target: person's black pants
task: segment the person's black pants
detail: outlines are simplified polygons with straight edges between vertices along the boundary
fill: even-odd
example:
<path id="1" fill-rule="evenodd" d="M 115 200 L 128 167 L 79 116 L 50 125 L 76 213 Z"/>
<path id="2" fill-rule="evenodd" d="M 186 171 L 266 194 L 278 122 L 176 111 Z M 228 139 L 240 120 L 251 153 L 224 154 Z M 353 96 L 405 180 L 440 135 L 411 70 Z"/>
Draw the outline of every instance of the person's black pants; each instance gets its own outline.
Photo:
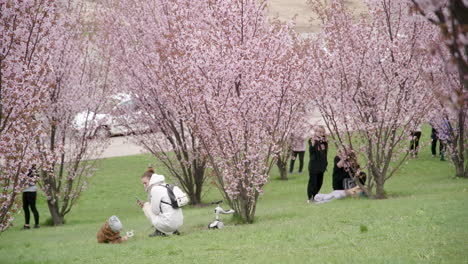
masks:
<path id="1" fill-rule="evenodd" d="M 431 145 L 431 149 L 432 155 L 436 156 L 436 151 L 437 141 L 439 141 L 439 153 L 443 151 L 443 143 L 437 138 L 433 139 L 432 138 Z"/>
<path id="2" fill-rule="evenodd" d="M 25 217 L 25 224 L 29 226 L 30 218 L 30 214 L 29 207 L 33 213 L 34 217 L 35 225 L 39 225 L 39 214 L 36 208 L 36 202 L 37 192 L 23 192 L 22 201 L 23 199 L 23 209 Z"/>
<path id="3" fill-rule="evenodd" d="M 419 131 L 415 131 L 417 132 L 412 132 L 411 135 L 412 139 L 410 143 L 410 149 L 413 154 L 416 155 L 418 154 L 418 150 L 419 142 L 421 136 L 421 132 Z"/>
<path id="4" fill-rule="evenodd" d="M 313 198 L 320 190 L 323 183 L 324 172 L 318 173 L 313 173 L 309 172 L 309 179 L 307 191 L 308 197 L 309 200 Z"/>
<path id="5" fill-rule="evenodd" d="M 304 163 L 304 157 L 305 151 L 293 151 L 292 155 L 294 158 L 295 159 L 291 159 L 289 172 L 292 173 L 294 169 L 294 166 L 295 160 L 299 154 L 299 163 L 300 161 L 299 169 L 299 173 L 301 173 L 303 169 Z"/>

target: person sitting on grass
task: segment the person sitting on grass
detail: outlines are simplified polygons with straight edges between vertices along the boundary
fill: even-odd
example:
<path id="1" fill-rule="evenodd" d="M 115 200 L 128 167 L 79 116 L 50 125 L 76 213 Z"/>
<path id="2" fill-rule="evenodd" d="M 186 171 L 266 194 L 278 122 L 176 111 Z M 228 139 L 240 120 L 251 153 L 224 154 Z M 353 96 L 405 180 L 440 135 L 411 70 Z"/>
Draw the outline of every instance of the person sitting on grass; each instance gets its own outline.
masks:
<path id="1" fill-rule="evenodd" d="M 349 181 L 354 181 L 352 178 L 356 171 L 358 171 L 360 167 L 358 163 L 356 154 L 352 149 L 345 145 L 337 154 L 334 159 L 334 167 L 332 177 L 332 185 L 334 190 L 340 190 L 349 189 L 344 185 Z"/>
<path id="2" fill-rule="evenodd" d="M 315 204 L 319 204 L 329 202 L 335 199 L 339 199 L 347 197 L 354 197 L 365 196 L 365 194 L 361 187 L 355 183 L 353 184 L 355 185 L 350 184 L 348 189 L 340 190 L 335 190 L 330 193 L 326 194 L 317 194 L 314 198 L 314 202 Z M 364 185 L 366 177 L 366 173 L 362 172 L 360 172 L 358 178 L 358 179 L 362 185 L 363 183 Z"/>
<path id="3" fill-rule="evenodd" d="M 97 235 L 97 239 L 98 243 L 110 243 L 112 244 L 121 243 L 127 240 L 128 239 L 127 235 L 122 237 L 120 236 L 120 232 L 122 229 L 122 224 L 118 217 L 114 215 L 113 215 L 106 221 L 98 232 Z"/>
<path id="4" fill-rule="evenodd" d="M 141 179 L 142 183 L 148 194 L 148 201 L 150 202 L 137 201 L 137 204 L 142 208 L 145 215 L 155 228 L 154 233 L 150 234 L 149 237 L 160 236 L 164 236 L 173 234 L 180 235 L 178 230 L 183 224 L 183 218 L 182 209 L 180 208 L 175 209 L 170 204 L 171 202 L 165 182 L 165 178 L 163 175 L 153 174 L 150 179 L 146 172 Z"/>

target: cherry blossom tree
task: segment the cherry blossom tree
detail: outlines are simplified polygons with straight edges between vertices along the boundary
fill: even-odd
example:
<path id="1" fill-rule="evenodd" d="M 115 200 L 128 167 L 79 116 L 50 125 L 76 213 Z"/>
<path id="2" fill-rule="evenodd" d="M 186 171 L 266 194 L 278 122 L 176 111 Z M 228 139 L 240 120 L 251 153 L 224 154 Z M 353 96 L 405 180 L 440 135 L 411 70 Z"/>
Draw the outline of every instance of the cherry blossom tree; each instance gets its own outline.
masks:
<path id="1" fill-rule="evenodd" d="M 0 0 L 0 141 L 0 184 L 1 188 L 0 199 L 0 231 L 4 230 L 10 226 L 14 214 L 17 210 L 17 197 L 24 187 L 38 179 L 26 177 L 29 169 L 38 160 L 32 149 L 34 136 L 40 131 L 38 121 L 34 119 L 35 115 L 44 105 L 41 100 L 50 88 L 47 78 L 50 71 L 49 58 L 55 44 L 53 28 L 56 22 L 55 1 L 34 1 L 30 0 L 20 1 Z"/>
<path id="2" fill-rule="evenodd" d="M 435 28 L 424 20 L 409 15 L 410 2 L 401 0 L 366 1 L 368 13 L 360 17 L 353 17 L 342 1 L 334 1 L 329 5 L 324 1 L 309 1 L 321 20 L 323 30 L 315 40 L 311 52 L 313 60 L 313 76 L 318 77 L 311 82 L 311 86 L 319 90 L 316 99 L 325 122 L 338 148 L 348 147 L 362 155 L 363 165 L 368 171 L 368 185 L 364 189 L 368 195 L 377 198 L 386 198 L 384 185 L 405 161 L 408 155 L 409 136 L 424 119 L 432 103 L 431 85 L 425 77 L 434 71 L 427 47 L 431 45 L 431 39 Z M 351 168 L 354 172 L 359 172 L 358 168 Z"/>
<path id="3" fill-rule="evenodd" d="M 278 143 L 286 140 L 295 117 L 295 110 L 300 111 L 302 89 L 307 78 L 302 46 L 296 45 L 297 41 L 290 25 L 281 24 L 278 20 L 268 21 L 265 13 L 266 1 L 214 1 L 198 12 L 205 11 L 203 16 L 198 16 L 202 25 L 207 24 L 211 27 L 198 31 L 195 40 L 204 44 L 197 47 L 201 56 L 197 57 L 196 66 L 193 70 L 200 80 L 192 88 L 194 96 L 190 104 L 197 107 L 199 115 L 198 130 L 201 141 L 208 153 L 216 180 L 225 197 L 243 220 L 250 223 L 254 220 L 257 201 L 268 178 L 269 171 L 275 162 L 275 154 L 279 151 Z"/>
<path id="4" fill-rule="evenodd" d="M 436 101 L 431 112 L 431 125 L 436 129 L 438 137 L 444 146 L 443 150 L 454 164 L 457 177 L 468 177 L 468 165 L 465 158 L 468 154 L 467 152 L 468 146 L 468 138 L 465 132 L 468 127 L 466 123 L 468 112 L 467 106 L 463 101 L 459 101 L 459 105 L 450 105 L 450 99 L 455 94 L 464 93 L 458 72 L 451 71 L 452 67 L 446 67 L 444 60 L 440 60 L 440 56 L 434 56 L 434 65 L 439 65 L 440 71 L 428 77 L 431 82 Z"/>
<path id="5" fill-rule="evenodd" d="M 46 196 L 53 225 L 63 225 L 65 215 L 70 212 L 80 195 L 87 185 L 87 178 L 93 175 L 99 155 L 103 151 L 107 141 L 107 137 L 95 136 L 95 132 L 100 123 L 99 113 L 103 113 L 112 92 L 110 83 L 109 68 L 110 63 L 107 54 L 99 53 L 90 37 L 94 29 L 85 16 L 90 14 L 83 2 L 77 1 L 63 2 L 58 6 L 60 13 L 57 26 L 55 30 L 60 33 L 60 41 L 51 57 L 51 65 L 53 72 L 50 77 L 53 85 L 43 99 L 47 106 L 39 115 L 43 132 L 36 140 L 37 151 L 40 155 L 42 168 L 40 185 Z"/>
<path id="6" fill-rule="evenodd" d="M 179 138 L 189 140 L 182 142 L 193 152 L 190 160 L 179 154 L 177 149 L 184 149 L 181 143 L 173 144 L 177 158 L 182 157 L 185 166 L 193 166 L 196 157 L 193 151 L 203 151 L 201 155 L 207 155 L 215 181 L 229 203 L 246 222 L 253 222 L 257 200 L 268 177 L 268 173 L 275 161 L 278 143 L 286 138 L 295 113 L 299 108 L 298 97 L 302 100 L 301 93 L 306 79 L 305 60 L 301 60 L 301 45 L 295 45 L 296 41 L 290 25 L 285 25 L 274 19 L 269 25 L 265 14 L 266 1 L 207 1 L 161 0 L 152 2 L 127 1 L 122 3 L 123 10 L 129 12 L 118 22 L 124 29 L 119 31 L 121 49 L 126 51 L 123 64 L 130 76 L 125 85 L 133 84 L 132 93 L 145 113 L 143 117 L 156 129 L 160 129 L 169 141 Z M 112 10 L 122 10 L 113 6 Z"/>
<path id="7" fill-rule="evenodd" d="M 117 62 L 114 68 L 120 77 L 119 84 L 119 90 L 129 94 L 135 107 L 116 109 L 116 115 L 119 123 L 125 126 L 127 130 L 134 134 L 132 140 L 142 146 L 156 157 L 178 182 L 190 198 L 190 204 L 197 204 L 201 203 L 203 185 L 206 179 L 207 156 L 195 134 L 191 119 L 196 119 L 196 114 L 191 106 L 186 102 L 191 95 L 183 91 L 190 77 L 179 72 L 193 61 L 189 58 L 181 57 L 186 47 L 190 44 L 188 32 L 182 32 L 182 28 L 187 22 L 181 19 L 186 7 L 175 5 L 184 1 L 141 1 L 128 0 L 117 2 L 106 3 L 101 10 L 102 24 L 118 53 L 115 57 Z"/>
<path id="8" fill-rule="evenodd" d="M 438 101 L 438 106 L 433 116 L 433 125 L 437 127 L 441 134 L 445 139 L 452 160 L 455 166 L 457 177 L 468 177 L 468 165 L 465 160 L 467 155 L 468 138 L 465 132 L 467 128 L 466 122 L 468 111 L 468 2 L 461 0 L 447 0 L 443 1 L 423 0 L 412 0 L 416 12 L 422 15 L 430 22 L 439 27 L 441 36 L 440 41 L 434 43 L 432 47 L 436 66 L 441 60 L 440 75 L 435 78 L 430 78 L 434 83 L 434 93 Z"/>

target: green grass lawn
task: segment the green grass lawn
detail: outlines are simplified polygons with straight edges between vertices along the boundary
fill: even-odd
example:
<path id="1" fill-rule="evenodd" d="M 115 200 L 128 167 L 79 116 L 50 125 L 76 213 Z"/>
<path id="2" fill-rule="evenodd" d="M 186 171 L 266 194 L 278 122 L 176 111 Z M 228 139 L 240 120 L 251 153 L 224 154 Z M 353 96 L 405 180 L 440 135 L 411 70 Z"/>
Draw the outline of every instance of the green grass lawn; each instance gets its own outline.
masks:
<path id="1" fill-rule="evenodd" d="M 146 236 L 153 231 L 140 209 L 136 206 L 134 195 L 147 198 L 139 180 L 148 163 L 154 162 L 150 155 L 142 155 L 108 159 L 104 160 L 87 190 L 66 218 L 66 225 L 59 227 L 43 226 L 36 230 L 19 230 L 24 222 L 23 214 L 16 216 L 15 225 L 0 235 L 0 263 L 174 263 L 413 263 L 468 263 L 468 180 L 453 178 L 454 170 L 450 164 L 431 157 L 429 147 L 425 144 L 418 159 L 411 160 L 385 185 L 390 199 L 383 200 L 355 199 L 351 198 L 318 205 L 306 204 L 307 171 L 300 175 L 291 175 L 290 181 L 279 181 L 278 171 L 274 170 L 257 207 L 257 222 L 247 225 L 235 225 L 227 215 L 222 218 L 228 226 L 222 230 L 207 230 L 207 224 L 213 220 L 213 207 L 184 208 L 184 223 L 181 236 L 150 238 Z M 135 230 L 135 236 L 127 242 L 119 245 L 96 244 L 96 233 L 104 221 L 113 214 L 118 215 L 124 225 L 124 230 Z M 204 203 L 219 199 L 222 195 L 212 186 L 207 183 Z M 38 202 L 42 224 L 50 216 L 43 195 Z M 326 174 L 321 192 L 331 192 L 331 164 Z M 429 132 L 425 129 L 422 141 L 429 142 Z M 335 151 L 331 150 L 328 159 L 332 163 Z"/>

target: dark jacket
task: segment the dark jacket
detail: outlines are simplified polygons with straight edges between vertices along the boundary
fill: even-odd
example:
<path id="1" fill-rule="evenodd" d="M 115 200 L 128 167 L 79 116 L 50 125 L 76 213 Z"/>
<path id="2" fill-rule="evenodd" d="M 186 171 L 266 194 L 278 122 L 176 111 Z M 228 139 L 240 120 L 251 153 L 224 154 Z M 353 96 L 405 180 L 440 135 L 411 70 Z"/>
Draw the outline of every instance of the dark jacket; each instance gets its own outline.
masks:
<path id="1" fill-rule="evenodd" d="M 354 173 L 353 169 L 346 170 L 345 168 L 339 168 L 337 165 L 340 160 L 341 160 L 339 156 L 335 156 L 334 161 L 334 166 L 333 170 L 332 181 L 333 189 L 336 190 L 344 190 L 344 179 L 351 178 Z M 366 177 L 365 176 L 361 178 L 358 180 L 364 185 L 366 181 Z"/>
<path id="2" fill-rule="evenodd" d="M 346 178 L 350 178 L 350 176 L 348 172 L 346 172 L 344 168 L 341 168 L 337 167 L 338 162 L 341 160 L 339 156 L 335 156 L 334 161 L 334 165 L 332 179 L 333 190 L 344 190 L 343 181 Z"/>
<path id="3" fill-rule="evenodd" d="M 433 140 L 438 139 L 437 132 L 437 130 L 433 127 L 432 126 L 431 135 L 431 139 Z"/>
<path id="4" fill-rule="evenodd" d="M 328 146 L 328 142 L 324 140 L 314 140 L 314 142 L 313 143 L 310 139 L 309 142 L 309 154 L 310 158 L 308 168 L 310 173 L 321 173 L 325 172 L 328 164 L 327 157 Z"/>

